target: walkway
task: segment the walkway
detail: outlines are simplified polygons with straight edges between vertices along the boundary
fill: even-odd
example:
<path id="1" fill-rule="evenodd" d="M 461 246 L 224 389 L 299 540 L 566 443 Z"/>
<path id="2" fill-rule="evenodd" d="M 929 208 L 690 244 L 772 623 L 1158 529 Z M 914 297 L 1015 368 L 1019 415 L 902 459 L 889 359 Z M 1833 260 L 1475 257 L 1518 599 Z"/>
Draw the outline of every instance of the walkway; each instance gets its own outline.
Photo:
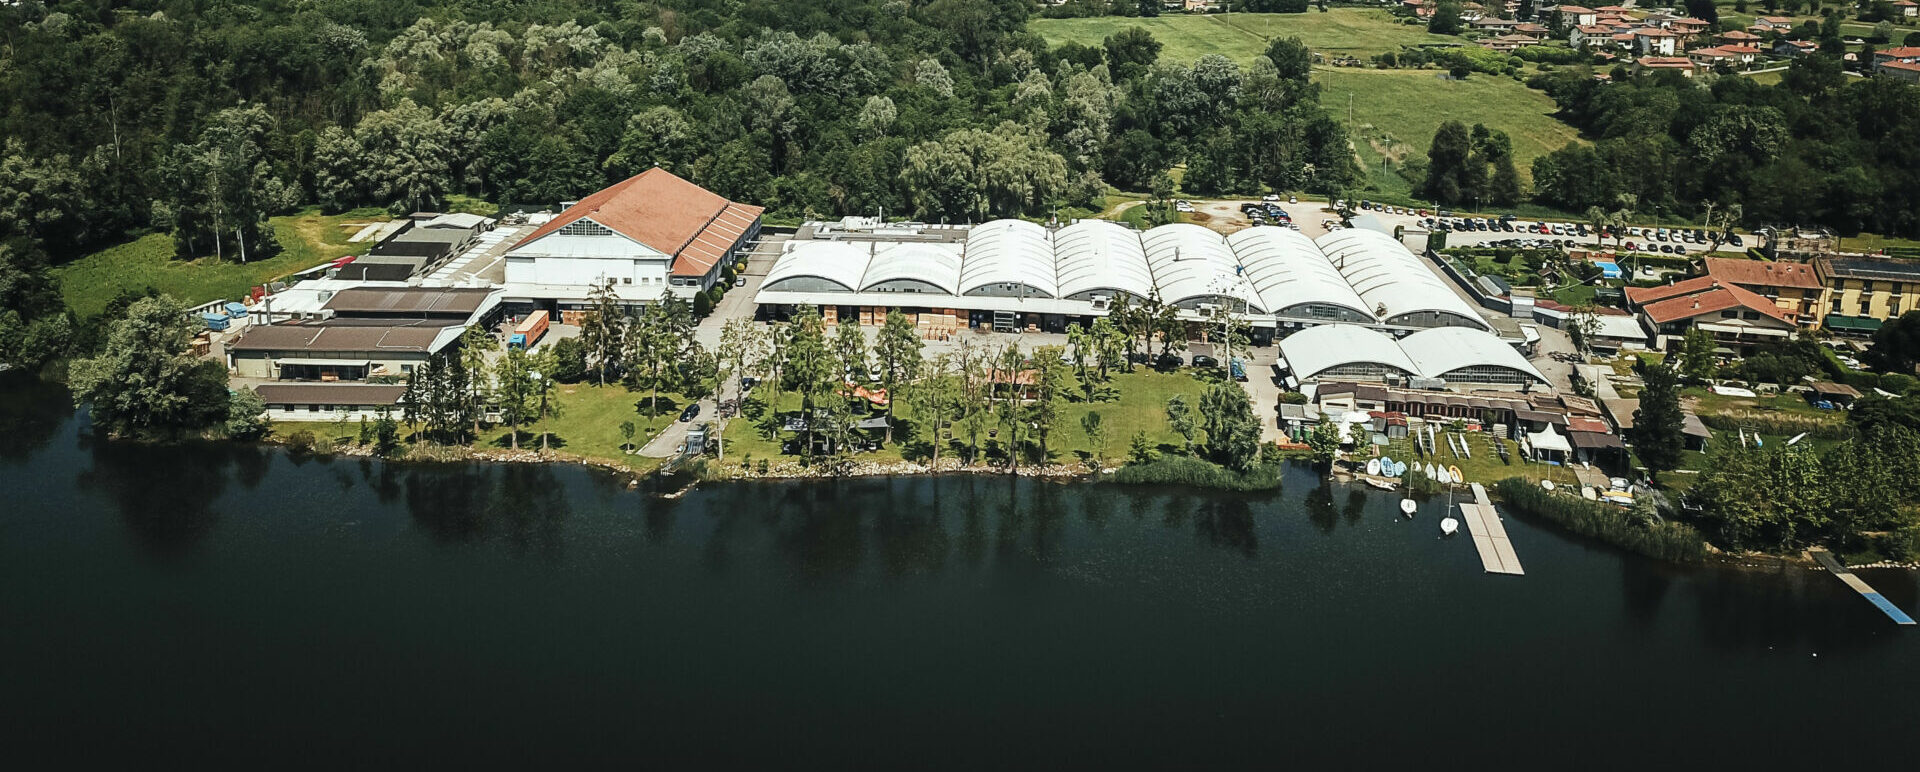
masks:
<path id="1" fill-rule="evenodd" d="M 1462 518 L 1466 523 L 1487 573 L 1523 575 L 1524 571 L 1511 544 L 1502 522 L 1484 488 L 1480 483 L 1472 483 L 1471 488 L 1475 498 L 1475 503 L 1461 503 Z"/>
<path id="2" fill-rule="evenodd" d="M 1915 620 L 1844 566 L 1827 550 L 1817 548 L 1809 551 L 1813 557 L 1832 573 L 1890 617 L 1897 625 L 1916 625 Z"/>

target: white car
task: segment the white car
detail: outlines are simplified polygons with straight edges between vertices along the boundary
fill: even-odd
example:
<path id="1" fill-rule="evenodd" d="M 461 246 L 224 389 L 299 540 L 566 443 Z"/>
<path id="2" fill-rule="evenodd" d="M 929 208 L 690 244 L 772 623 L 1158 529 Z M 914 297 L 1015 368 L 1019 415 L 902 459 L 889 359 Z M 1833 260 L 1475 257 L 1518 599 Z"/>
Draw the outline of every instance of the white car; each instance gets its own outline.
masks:
<path id="1" fill-rule="evenodd" d="M 1293 204 L 1297 204 L 1298 202 L 1297 197 L 1290 195 L 1288 198 L 1288 203 Z"/>
<path id="2" fill-rule="evenodd" d="M 1268 194 L 1262 197 L 1262 201 L 1272 203 L 1278 202 L 1280 197 L 1276 194 Z"/>
<path id="3" fill-rule="evenodd" d="M 1191 213 L 1195 211 L 1194 207 L 1190 203 L 1184 202 L 1177 202 L 1175 206 L 1176 211 Z"/>

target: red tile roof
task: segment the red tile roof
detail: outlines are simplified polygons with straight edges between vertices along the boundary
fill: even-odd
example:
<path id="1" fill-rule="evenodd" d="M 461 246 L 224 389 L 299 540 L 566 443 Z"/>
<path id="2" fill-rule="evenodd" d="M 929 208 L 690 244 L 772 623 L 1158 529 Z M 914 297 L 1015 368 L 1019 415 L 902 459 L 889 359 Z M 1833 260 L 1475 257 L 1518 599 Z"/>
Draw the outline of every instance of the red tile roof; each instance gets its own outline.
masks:
<path id="1" fill-rule="evenodd" d="M 1823 285 L 1811 264 L 1783 262 L 1774 262 L 1735 258 L 1719 258 L 1709 257 L 1704 259 L 1707 275 L 1733 284 L 1808 289 L 1820 289 Z"/>
<path id="2" fill-rule="evenodd" d="M 1638 58 L 1637 63 L 1645 67 L 1656 68 L 1691 68 L 1692 62 L 1684 57 L 1654 57 L 1650 56 Z"/>
<path id="3" fill-rule="evenodd" d="M 673 258 L 672 273 L 677 276 L 703 276 L 761 213 L 764 208 L 734 203 L 657 166 L 592 194 L 561 213 L 521 242 L 523 246 L 560 230 L 564 226 L 585 218 Z"/>
<path id="4" fill-rule="evenodd" d="M 1725 40 L 1761 40 L 1760 36 L 1740 30 L 1735 30 L 1720 34 L 1720 37 Z"/>
<path id="5" fill-rule="evenodd" d="M 1794 324 L 1793 316 L 1761 296 L 1732 284 L 1726 284 L 1709 275 L 1658 288 L 1627 288 L 1627 296 L 1653 323 L 1662 324 L 1734 308 L 1742 308 L 1760 313 L 1787 324 Z"/>
<path id="6" fill-rule="evenodd" d="M 1558 6 L 1558 10 L 1564 14 L 1585 15 L 1595 14 L 1596 11 L 1584 7 L 1567 5 Z"/>
<path id="7" fill-rule="evenodd" d="M 1889 62 L 1882 62 L 1875 66 L 1882 68 L 1906 70 L 1920 72 L 1920 62 L 1906 62 L 1893 61 Z"/>
<path id="8" fill-rule="evenodd" d="M 1875 54 L 1876 58 L 1894 58 L 1899 59 L 1920 57 L 1920 46 L 1902 46 L 1878 51 Z"/>

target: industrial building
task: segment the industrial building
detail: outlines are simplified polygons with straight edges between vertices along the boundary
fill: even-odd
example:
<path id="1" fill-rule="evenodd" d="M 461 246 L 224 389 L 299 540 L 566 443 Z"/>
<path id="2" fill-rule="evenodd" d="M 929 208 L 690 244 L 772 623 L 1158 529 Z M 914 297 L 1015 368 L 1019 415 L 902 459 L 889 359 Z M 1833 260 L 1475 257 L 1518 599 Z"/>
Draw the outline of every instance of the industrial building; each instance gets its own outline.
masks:
<path id="1" fill-rule="evenodd" d="M 997 220 L 970 227 L 881 222 L 850 217 L 837 223 L 809 223 L 785 245 L 755 300 L 765 317 L 782 317 L 801 305 L 819 306 L 840 317 L 881 315 L 887 309 L 952 314 L 970 326 L 1053 331 L 1107 314 L 1115 300 L 1124 296 L 1136 302 L 1154 295 L 1197 322 L 1225 309 L 1249 322 L 1256 346 L 1298 330 L 1335 322 L 1360 325 L 1396 336 L 1436 327 L 1461 327 L 1492 334 L 1493 328 L 1415 255 L 1388 235 L 1365 229 L 1338 230 L 1315 240 L 1286 228 L 1259 226 L 1226 236 L 1193 224 L 1172 224 L 1141 231 L 1107 220 L 1083 220 L 1055 229 L 1020 220 Z"/>
<path id="2" fill-rule="evenodd" d="M 1291 335 L 1278 342 L 1288 385 L 1296 388 L 1303 383 L 1327 379 L 1378 381 L 1430 387 L 1450 383 L 1525 385 L 1547 383 L 1547 378 L 1516 350 L 1485 330 L 1463 327 L 1437 327 L 1418 331 L 1397 339 L 1380 331 L 1356 324 L 1341 323 L 1317 326 Z"/>
<path id="3" fill-rule="evenodd" d="M 384 376 L 401 377 L 453 345 L 470 325 L 490 325 L 501 317 L 502 290 L 486 288 L 435 288 L 396 286 L 363 286 L 335 280 L 315 280 L 274 296 L 281 301 L 269 316 L 283 323 L 252 325 L 226 346 L 228 368 L 239 377 L 281 380 L 357 381 Z"/>
<path id="4" fill-rule="evenodd" d="M 516 315 L 544 309 L 566 321 L 585 311 L 590 292 L 611 281 L 617 301 L 632 307 L 652 302 L 670 292 L 686 299 L 713 286 L 727 265 L 741 256 L 759 234 L 762 208 L 734 202 L 656 167 L 572 203 L 506 252 L 506 299 Z"/>

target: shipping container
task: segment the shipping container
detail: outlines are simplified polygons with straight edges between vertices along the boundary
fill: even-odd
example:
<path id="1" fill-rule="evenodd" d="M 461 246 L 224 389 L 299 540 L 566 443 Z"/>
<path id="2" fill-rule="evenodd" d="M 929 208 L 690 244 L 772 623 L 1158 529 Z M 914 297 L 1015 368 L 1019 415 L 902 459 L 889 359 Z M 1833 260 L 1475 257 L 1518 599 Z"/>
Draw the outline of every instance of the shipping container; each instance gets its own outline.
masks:
<path id="1" fill-rule="evenodd" d="M 520 339 L 520 346 L 531 346 L 537 343 L 547 330 L 549 325 L 549 313 L 544 310 L 536 310 L 516 327 L 515 335 Z"/>

